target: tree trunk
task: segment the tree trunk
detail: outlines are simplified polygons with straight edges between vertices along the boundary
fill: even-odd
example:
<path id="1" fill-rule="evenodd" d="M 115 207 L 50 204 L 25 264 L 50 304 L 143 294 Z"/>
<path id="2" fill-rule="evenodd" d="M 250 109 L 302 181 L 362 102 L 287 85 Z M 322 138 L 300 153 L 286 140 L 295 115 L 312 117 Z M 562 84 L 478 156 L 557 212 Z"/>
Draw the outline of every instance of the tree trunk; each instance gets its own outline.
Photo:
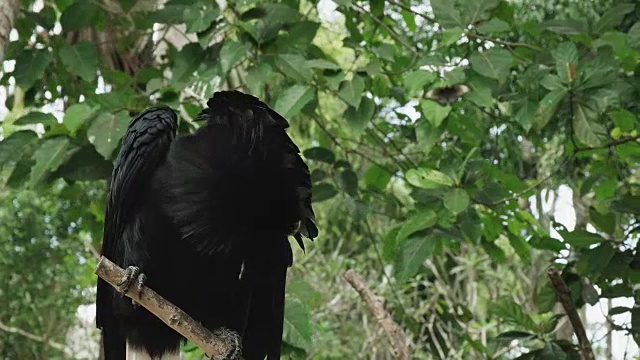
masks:
<path id="1" fill-rule="evenodd" d="M 9 36 L 11 31 L 14 26 L 16 18 L 19 12 L 19 0 L 4 0 L 0 2 L 0 64 L 4 59 L 5 49 L 9 41 Z"/>

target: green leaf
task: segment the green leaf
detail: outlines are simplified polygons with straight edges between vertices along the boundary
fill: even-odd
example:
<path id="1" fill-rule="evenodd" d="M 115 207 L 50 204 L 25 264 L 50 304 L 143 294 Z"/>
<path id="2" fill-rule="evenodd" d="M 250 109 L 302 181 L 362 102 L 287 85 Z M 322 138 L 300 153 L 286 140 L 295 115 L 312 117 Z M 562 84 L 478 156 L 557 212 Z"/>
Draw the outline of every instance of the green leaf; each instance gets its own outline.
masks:
<path id="1" fill-rule="evenodd" d="M 78 181 L 91 181 L 108 179 L 112 173 L 113 167 L 112 162 L 103 158 L 92 145 L 86 145 L 72 155 L 58 170 L 57 175 L 69 180 Z"/>
<path id="2" fill-rule="evenodd" d="M 249 46 L 233 41 L 225 41 L 225 42 L 220 51 L 219 58 L 221 69 L 223 74 L 225 74 L 233 68 L 239 61 L 245 57 Z"/>
<path id="3" fill-rule="evenodd" d="M 306 83 L 311 82 L 313 76 L 313 72 L 308 66 L 308 62 L 303 56 L 296 54 L 280 54 L 275 60 L 275 66 L 285 75 L 297 81 Z"/>
<path id="4" fill-rule="evenodd" d="M 552 342 L 549 343 L 547 343 L 540 353 L 540 354 L 535 357 L 536 360 L 567 360 L 567 355 L 560 346 Z"/>
<path id="5" fill-rule="evenodd" d="M 219 12 L 214 2 L 198 1 L 187 7 L 185 9 L 183 13 L 183 18 L 187 28 L 187 32 L 201 32 L 209 28 L 219 14 Z"/>
<path id="6" fill-rule="evenodd" d="M 603 145 L 603 137 L 606 136 L 606 130 L 598 121 L 597 115 L 589 108 L 582 104 L 576 103 L 574 106 L 573 127 L 575 135 L 580 141 L 589 146 L 595 147 Z"/>
<path id="7" fill-rule="evenodd" d="M 67 110 L 64 115 L 63 122 L 64 126 L 73 134 L 91 117 L 94 111 L 91 107 L 84 103 L 71 105 Z"/>
<path id="8" fill-rule="evenodd" d="M 477 28 L 477 32 L 484 34 L 490 34 L 506 32 L 512 29 L 511 28 L 510 25 L 506 22 L 496 18 L 493 18 L 488 21 L 481 24 Z"/>
<path id="9" fill-rule="evenodd" d="M 585 230 L 577 230 L 561 234 L 565 241 L 569 244 L 574 247 L 581 248 L 587 248 L 592 245 L 601 243 L 605 241 L 602 237 L 597 234 L 589 232 Z"/>
<path id="10" fill-rule="evenodd" d="M 464 189 L 456 188 L 451 190 L 445 194 L 443 199 L 445 208 L 446 208 L 455 214 L 459 214 L 467 208 L 469 204 L 469 197 L 467 193 Z"/>
<path id="11" fill-rule="evenodd" d="M 635 4 L 625 3 L 627 4 L 619 4 L 614 6 L 604 13 L 596 24 L 595 23 L 594 32 L 598 34 L 602 34 L 607 31 L 612 30 L 617 26 L 621 24 L 625 16 L 630 13 L 635 9 Z"/>
<path id="12" fill-rule="evenodd" d="M 315 160 L 331 164 L 335 162 L 335 157 L 334 153 L 330 150 L 326 148 L 322 147 L 313 147 L 303 151 L 303 155 L 308 159 Z"/>
<path id="13" fill-rule="evenodd" d="M 484 240 L 481 243 L 481 245 L 484 250 L 491 258 L 494 262 L 499 263 L 504 262 L 506 259 L 506 255 L 503 250 L 492 242 Z"/>
<path id="14" fill-rule="evenodd" d="M 446 0 L 431 0 L 430 2 L 434 15 L 436 21 L 441 25 L 445 27 L 451 27 L 456 26 L 465 27 L 466 24 L 463 23 L 462 18 L 458 10 L 454 9 L 454 3 L 450 1 Z"/>
<path id="15" fill-rule="evenodd" d="M 636 48 L 640 47 L 640 21 L 634 24 L 629 30 L 627 34 L 627 42 L 630 47 Z"/>
<path id="16" fill-rule="evenodd" d="M 459 27 L 455 27 L 450 29 L 446 29 L 443 33 L 443 38 L 441 46 L 446 47 L 454 44 L 461 38 L 464 33 L 463 29 Z"/>
<path id="17" fill-rule="evenodd" d="M 356 174 L 353 170 L 349 169 L 344 169 L 339 173 L 338 177 L 339 183 L 341 187 L 345 192 L 351 196 L 357 195 L 358 189 L 358 178 Z"/>
<path id="18" fill-rule="evenodd" d="M 564 99 L 568 92 L 568 91 L 564 89 L 562 90 L 557 90 L 549 92 L 540 102 L 535 112 L 533 122 L 533 126 L 536 130 L 540 130 L 545 127 L 555 112 L 556 108 L 560 102 Z"/>
<path id="19" fill-rule="evenodd" d="M 583 299 L 589 304 L 593 306 L 597 304 L 599 299 L 599 294 L 598 292 L 592 284 L 588 283 L 583 285 L 581 294 Z"/>
<path id="20" fill-rule="evenodd" d="M 452 186 L 454 183 L 452 179 L 443 173 L 439 171 L 433 169 L 421 168 L 411 169 L 406 173 L 406 179 L 411 185 L 427 189 L 433 189 L 435 188 Z"/>
<path id="21" fill-rule="evenodd" d="M 616 251 L 610 243 L 605 242 L 594 248 L 586 250 L 582 253 L 575 266 L 577 271 L 580 275 L 589 277 L 589 276 L 601 274 L 603 270 L 607 268 Z M 604 241 L 604 239 L 600 240 Z"/>
<path id="22" fill-rule="evenodd" d="M 26 15 L 35 21 L 37 24 L 50 31 L 54 28 L 56 21 L 56 12 L 53 7 L 45 5 L 38 13 L 32 12 L 27 12 Z"/>
<path id="23" fill-rule="evenodd" d="M 416 274 L 426 259 L 432 255 L 434 251 L 436 243 L 436 239 L 432 237 L 424 237 L 416 236 L 408 238 L 400 243 L 395 264 L 397 273 L 396 277 L 401 281 L 408 279 Z"/>
<path id="24" fill-rule="evenodd" d="M 344 115 L 348 123 L 353 130 L 356 136 L 360 136 L 362 134 L 372 118 L 376 110 L 374 101 L 364 95 L 360 101 L 360 105 L 357 109 L 350 106 L 347 110 Z"/>
<path id="25" fill-rule="evenodd" d="M 285 311 L 283 323 L 283 333 L 282 335 L 283 341 L 292 346 L 303 349 L 309 349 L 312 344 L 311 315 L 308 310 L 299 299 L 293 298 L 288 295 L 285 299 Z"/>
<path id="26" fill-rule="evenodd" d="M 382 256 L 385 261 L 392 262 L 396 257 L 398 252 L 397 239 L 397 235 L 400 229 L 400 226 L 393 226 L 386 234 L 383 240 L 383 251 Z"/>
<path id="27" fill-rule="evenodd" d="M 491 89 L 484 81 L 476 81 L 472 83 L 472 90 L 466 95 L 465 99 L 468 100 L 481 107 L 485 107 L 490 108 L 493 104 L 494 100 Z"/>
<path id="28" fill-rule="evenodd" d="M 20 160 L 22 154 L 39 139 L 35 132 L 28 130 L 21 130 L 13 133 L 7 137 L 0 141 L 0 169 L 7 163 Z"/>
<path id="29" fill-rule="evenodd" d="M 51 126 L 57 123 L 57 119 L 52 114 L 48 113 L 44 113 L 37 111 L 33 111 L 23 116 L 16 120 L 13 124 L 16 125 L 42 124 L 45 126 Z"/>
<path id="30" fill-rule="evenodd" d="M 20 54 L 16 60 L 15 67 L 13 73 L 17 85 L 25 89 L 30 88 L 36 80 L 42 77 L 51 60 L 52 56 L 50 52 L 46 49 L 26 49 Z"/>
<path id="31" fill-rule="evenodd" d="M 591 222 L 595 227 L 604 232 L 608 234 L 612 234 L 615 232 L 617 224 L 616 219 L 616 214 L 612 212 L 606 214 L 602 214 L 593 207 L 589 207 L 589 213 Z"/>
<path id="32" fill-rule="evenodd" d="M 509 341 L 517 339 L 523 339 L 532 338 L 536 336 L 535 334 L 527 332 L 517 331 L 509 331 L 499 334 L 497 337 L 498 340 L 505 340 Z"/>
<path id="33" fill-rule="evenodd" d="M 340 69 L 340 66 L 330 61 L 322 59 L 311 59 L 313 60 L 308 60 L 305 62 L 305 66 L 309 68 L 324 69 L 336 70 Z"/>
<path id="34" fill-rule="evenodd" d="M 552 20 L 544 23 L 544 27 L 548 30 L 559 34 L 568 35 L 577 35 L 584 34 L 588 32 L 588 27 L 585 21 L 581 20 Z"/>
<path id="35" fill-rule="evenodd" d="M 524 129 L 527 134 L 532 126 L 534 121 L 537 109 L 537 104 L 534 102 L 526 99 L 524 104 L 516 114 L 515 119 L 518 124 Z"/>
<path id="36" fill-rule="evenodd" d="M 432 83 L 437 78 L 437 74 L 429 71 L 421 70 L 416 70 L 414 71 L 408 72 L 403 75 L 404 86 L 405 86 L 408 96 L 413 96 L 417 91 L 421 90 L 428 84 Z"/>
<path id="37" fill-rule="evenodd" d="M 545 88 L 550 91 L 567 89 L 565 85 L 562 81 L 557 75 L 549 74 L 548 74 L 541 80 L 540 84 Z"/>
<path id="38" fill-rule="evenodd" d="M 366 187 L 370 189 L 384 190 L 390 181 L 392 176 L 388 171 L 382 168 L 377 165 L 373 165 L 369 167 L 364 176 L 364 182 Z"/>
<path id="39" fill-rule="evenodd" d="M 296 84 L 284 90 L 277 99 L 274 106 L 274 110 L 282 116 L 288 118 L 295 116 L 310 102 L 315 98 L 315 94 L 312 88 L 306 85 Z"/>
<path id="40" fill-rule="evenodd" d="M 566 249 L 566 245 L 562 242 L 557 239 L 546 236 L 534 236 L 529 240 L 529 244 L 531 247 L 543 250 L 550 250 L 554 252 L 559 252 Z"/>
<path id="41" fill-rule="evenodd" d="M 607 115 L 613 120 L 615 125 L 621 129 L 621 131 L 628 132 L 632 131 L 635 127 L 636 118 L 634 114 L 624 109 L 617 109 L 619 110 L 612 111 Z"/>
<path id="42" fill-rule="evenodd" d="M 492 48 L 482 52 L 474 53 L 470 58 L 471 68 L 482 76 L 498 80 L 502 84 L 510 74 L 510 69 L 512 62 L 512 56 L 507 50 L 500 48 Z"/>
<path id="43" fill-rule="evenodd" d="M 509 242 L 516 253 L 525 264 L 530 265 L 531 261 L 531 250 L 529 244 L 525 241 L 523 237 L 509 232 L 508 235 Z"/>
<path id="44" fill-rule="evenodd" d="M 62 27 L 65 32 L 76 31 L 86 27 L 95 25 L 98 17 L 101 10 L 97 4 L 92 1 L 78 0 L 65 9 L 61 16 L 60 21 Z"/>
<path id="45" fill-rule="evenodd" d="M 443 106 L 438 103 L 434 101 L 428 100 L 421 100 L 420 102 L 422 113 L 429 122 L 436 128 L 440 126 L 445 118 L 448 116 L 452 109 L 450 105 Z"/>
<path id="46" fill-rule="evenodd" d="M 111 156 L 114 150 L 118 145 L 119 141 L 126 132 L 129 121 L 128 115 L 126 111 L 120 111 L 116 113 L 102 113 L 95 118 L 90 125 L 87 131 L 87 136 L 90 143 L 94 145 L 98 153 L 99 153 L 106 159 L 111 159 Z"/>
<path id="47" fill-rule="evenodd" d="M 360 103 L 364 90 L 365 85 L 364 80 L 361 76 L 356 76 L 350 81 L 343 81 L 340 85 L 338 96 L 349 105 L 355 108 L 359 108 Z"/>
<path id="48" fill-rule="evenodd" d="M 419 231 L 424 230 L 431 227 L 436 224 L 437 220 L 437 216 L 435 212 L 429 209 L 418 212 L 405 221 L 399 231 L 397 236 L 397 240 L 400 241 Z"/>
<path id="49" fill-rule="evenodd" d="M 312 201 L 315 203 L 324 201 L 330 199 L 336 195 L 337 191 L 333 185 L 326 183 L 319 183 L 312 186 Z"/>
<path id="50" fill-rule="evenodd" d="M 576 47 L 573 42 L 566 42 L 559 45 L 552 53 L 554 60 L 556 64 L 556 70 L 559 76 L 564 82 L 568 84 L 572 82 L 574 74 L 572 68 L 574 69 L 577 65 L 578 59 L 578 52 Z"/>
<path id="51" fill-rule="evenodd" d="M 98 64 L 98 57 L 95 45 L 92 43 L 85 41 L 81 41 L 70 47 L 65 41 L 59 51 L 60 58 L 68 71 L 79 76 L 84 80 L 89 82 L 94 80 L 96 76 L 96 71 Z"/>
<path id="52" fill-rule="evenodd" d="M 503 298 L 498 301 L 493 303 L 493 313 L 497 315 L 507 322 L 517 325 L 525 329 L 533 332 L 537 332 L 537 326 L 533 319 L 524 311 L 523 307 L 508 298 Z"/>
<path id="53" fill-rule="evenodd" d="M 35 162 L 31 170 L 30 182 L 29 183 L 32 188 L 41 181 L 48 172 L 56 170 L 71 154 L 69 150 L 71 144 L 68 138 L 64 137 L 54 137 L 45 140 L 34 153 L 32 158 Z"/>
<path id="54" fill-rule="evenodd" d="M 443 133 L 443 129 L 435 128 L 430 122 L 425 119 L 418 119 L 416 126 L 416 137 L 422 151 L 425 155 L 429 154 L 429 153 L 436 144 L 440 138 L 441 134 Z"/>
<path id="55" fill-rule="evenodd" d="M 632 311 L 632 308 L 627 307 L 623 306 L 618 306 L 614 307 L 608 311 L 608 316 L 612 316 L 621 314 Z"/>

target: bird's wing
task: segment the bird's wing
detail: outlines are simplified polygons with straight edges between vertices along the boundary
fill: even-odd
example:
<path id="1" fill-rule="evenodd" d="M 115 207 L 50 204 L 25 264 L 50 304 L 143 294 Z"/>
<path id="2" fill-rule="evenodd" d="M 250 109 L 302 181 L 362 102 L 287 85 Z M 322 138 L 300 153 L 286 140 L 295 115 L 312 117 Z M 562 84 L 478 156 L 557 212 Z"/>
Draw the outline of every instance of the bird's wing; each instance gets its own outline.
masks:
<path id="1" fill-rule="evenodd" d="M 128 223 L 130 223 L 146 187 L 154 172 L 165 158 L 171 142 L 175 136 L 177 127 L 177 116 L 173 110 L 164 106 L 149 108 L 141 113 L 130 123 L 126 134 L 122 141 L 122 145 L 113 170 L 105 214 L 105 219 L 102 248 L 102 255 L 117 263 L 121 262 L 122 256 L 117 249 Z M 110 314 L 110 293 L 107 289 L 111 286 L 99 279 L 97 298 L 97 324 L 100 329 Z"/>

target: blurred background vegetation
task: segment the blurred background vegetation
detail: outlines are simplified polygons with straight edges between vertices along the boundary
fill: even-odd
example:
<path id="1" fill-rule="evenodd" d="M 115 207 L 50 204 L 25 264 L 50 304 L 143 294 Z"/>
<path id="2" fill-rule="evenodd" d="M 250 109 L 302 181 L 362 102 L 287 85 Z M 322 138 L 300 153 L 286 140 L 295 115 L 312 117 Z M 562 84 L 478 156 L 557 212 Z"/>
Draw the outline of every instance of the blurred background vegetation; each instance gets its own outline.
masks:
<path id="1" fill-rule="evenodd" d="M 640 120 L 640 4 L 615 0 L 322 0 L 242 1 L 184 0 L 2 0 L 0 7 L 0 205 L 0 359 L 98 359 L 98 333 L 94 328 L 95 265 L 100 246 L 105 194 L 114 156 L 131 116 L 155 103 L 164 103 L 180 110 L 181 132 L 191 132 L 198 126 L 192 120 L 215 90 L 236 89 L 257 95 L 291 122 L 290 131 L 313 171 L 314 199 L 321 235 L 305 254 L 298 252 L 288 281 L 284 343 L 286 358 L 339 359 L 386 359 L 392 356 L 387 336 L 357 294 L 341 277 L 348 268 L 361 274 L 403 330 L 413 359 L 579 359 L 577 341 L 547 279 L 546 269 L 556 266 L 571 290 L 598 359 L 637 359 L 640 337 L 640 257 L 638 246 L 640 203 Z M 200 358 L 199 350 L 186 344 L 185 357 Z"/>

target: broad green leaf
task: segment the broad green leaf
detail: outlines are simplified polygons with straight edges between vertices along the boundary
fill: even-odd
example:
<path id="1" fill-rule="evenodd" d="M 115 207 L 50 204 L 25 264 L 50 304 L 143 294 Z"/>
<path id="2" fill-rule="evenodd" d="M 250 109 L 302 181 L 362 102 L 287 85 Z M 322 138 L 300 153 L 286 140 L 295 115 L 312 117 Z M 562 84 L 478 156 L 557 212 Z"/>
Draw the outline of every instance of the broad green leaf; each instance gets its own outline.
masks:
<path id="1" fill-rule="evenodd" d="M 635 48 L 636 48 L 640 47 L 640 21 L 638 21 L 630 28 L 627 34 L 627 41 L 629 46 Z"/>
<path id="2" fill-rule="evenodd" d="M 81 41 L 70 47 L 65 41 L 59 51 L 59 55 L 62 62 L 69 71 L 79 76 L 86 81 L 93 81 L 96 76 L 96 71 L 98 64 L 98 57 L 95 45 L 92 43 L 85 41 Z"/>
<path id="3" fill-rule="evenodd" d="M 529 244 L 525 241 L 523 237 L 519 235 L 515 235 L 509 231 L 508 238 L 510 243 L 512 247 L 523 262 L 528 265 L 531 263 L 531 250 Z"/>
<path id="4" fill-rule="evenodd" d="M 516 113 L 515 117 L 515 121 L 524 129 L 527 134 L 533 125 L 537 109 L 537 104 L 534 102 L 529 100 L 525 100 L 525 102 L 518 112 Z"/>
<path id="5" fill-rule="evenodd" d="M 443 173 L 437 170 L 424 168 L 418 168 L 416 169 L 410 169 L 406 174 L 406 179 L 411 185 L 427 189 L 432 189 L 442 187 L 448 187 L 453 185 L 454 183 L 452 179 Z"/>
<path id="6" fill-rule="evenodd" d="M 355 135 L 358 136 L 362 134 L 367 126 L 370 122 L 375 112 L 375 105 L 374 101 L 364 95 L 361 100 L 360 105 L 357 109 L 350 106 L 347 110 L 344 115 L 348 123 L 351 127 Z"/>
<path id="7" fill-rule="evenodd" d="M 338 177 L 339 183 L 341 187 L 345 192 L 351 196 L 357 195 L 358 189 L 358 178 L 356 174 L 353 170 L 349 169 L 344 169 L 339 173 Z"/>
<path id="8" fill-rule="evenodd" d="M 485 240 L 481 242 L 481 245 L 484 250 L 491 258 L 494 262 L 499 263 L 504 262 L 506 259 L 506 255 L 504 251 L 499 247 L 492 242 Z"/>
<path id="9" fill-rule="evenodd" d="M 215 2 L 198 1 L 185 8 L 183 14 L 183 18 L 189 32 L 201 32 L 209 28 L 219 14 L 217 7 Z"/>
<path id="10" fill-rule="evenodd" d="M 534 115 L 533 123 L 533 127 L 537 130 L 544 128 L 554 114 L 557 106 L 564 98 L 567 95 L 568 91 L 563 89 L 549 92 L 540 102 L 538 106 Z"/>
<path id="11" fill-rule="evenodd" d="M 324 201 L 330 199 L 336 195 L 337 191 L 333 185 L 326 183 L 319 183 L 312 186 L 312 201 L 315 203 Z"/>
<path id="12" fill-rule="evenodd" d="M 37 111 L 33 111 L 23 116 L 16 120 L 13 124 L 16 125 L 42 124 L 46 126 L 51 126 L 57 123 L 57 119 L 53 115 L 49 113 L 45 113 Z"/>
<path id="13" fill-rule="evenodd" d="M 640 214 L 640 195 L 624 195 L 621 199 L 617 199 L 612 202 L 611 206 L 611 210 L 616 211 L 633 214 Z"/>
<path id="14" fill-rule="evenodd" d="M 415 275 L 426 259 L 432 255 L 434 251 L 436 243 L 436 239 L 432 237 L 415 236 L 406 239 L 400 243 L 396 259 L 396 269 L 397 273 L 396 277 L 401 281 L 406 280 Z"/>
<path id="15" fill-rule="evenodd" d="M 445 118 L 448 116 L 452 109 L 450 105 L 443 106 L 438 103 L 434 101 L 428 100 L 421 100 L 420 103 L 422 113 L 429 122 L 436 128 L 440 126 Z"/>
<path id="16" fill-rule="evenodd" d="M 625 4 L 619 4 L 612 7 L 604 13 L 594 27 L 594 33 L 601 34 L 607 31 L 612 30 L 622 22 L 625 16 L 633 11 L 636 5 L 634 4 L 627 3 Z"/>
<path id="17" fill-rule="evenodd" d="M 385 261 L 392 262 L 397 257 L 398 251 L 398 246 L 397 235 L 400 229 L 400 226 L 393 226 L 385 235 L 383 241 L 383 251 L 382 256 Z"/>
<path id="18" fill-rule="evenodd" d="M 507 50 L 500 48 L 491 48 L 491 49 L 475 53 L 470 57 L 470 61 L 472 69 L 481 75 L 498 80 L 500 82 L 504 82 L 509 75 L 512 62 L 512 56 Z"/>
<path id="19" fill-rule="evenodd" d="M 47 30 L 53 30 L 56 22 L 56 17 L 57 17 L 55 9 L 53 7 L 45 5 L 38 13 L 32 12 L 26 12 L 26 15 L 31 18 L 40 26 L 41 26 Z"/>
<path id="20" fill-rule="evenodd" d="M 94 145 L 98 153 L 99 153 L 106 159 L 111 159 L 113 151 L 115 150 L 118 145 L 120 140 L 126 132 L 129 121 L 128 115 L 126 111 L 120 111 L 116 113 L 111 113 L 107 112 L 99 114 L 91 123 L 87 131 L 87 136 L 90 143 Z"/>
<path id="21" fill-rule="evenodd" d="M 48 172 L 54 171 L 71 155 L 70 151 L 71 144 L 68 138 L 64 137 L 54 137 L 44 140 L 42 143 L 34 153 L 32 158 L 35 162 L 31 170 L 30 181 L 29 183 L 32 188 L 41 181 Z"/>
<path id="22" fill-rule="evenodd" d="M 479 106 L 489 108 L 493 105 L 494 99 L 492 93 L 491 88 L 483 82 L 477 81 L 472 83 L 472 89 L 465 97 L 466 100 L 470 101 Z"/>
<path id="23" fill-rule="evenodd" d="M 589 304 L 593 306 L 597 304 L 599 299 L 599 293 L 591 283 L 583 284 L 583 285 L 581 294 L 583 299 Z M 577 265 L 576 263 L 576 267 L 577 269 Z"/>
<path id="24" fill-rule="evenodd" d="M 591 222 L 595 227 L 604 232 L 608 234 L 613 234 L 617 228 L 616 214 L 612 212 L 609 212 L 605 214 L 602 214 L 593 207 L 589 207 L 589 215 Z"/>
<path id="25" fill-rule="evenodd" d="M 546 360 L 567 360 L 567 355 L 560 346 L 552 342 L 545 345 L 540 354 L 535 357 L 535 359 Z"/>
<path id="26" fill-rule="evenodd" d="M 385 1 L 383 0 L 369 0 L 369 1 L 371 12 L 374 16 L 379 17 L 384 15 L 384 5 Z"/>
<path id="27" fill-rule="evenodd" d="M 517 339 L 523 339 L 532 338 L 536 336 L 535 334 L 527 332 L 517 331 L 508 331 L 498 335 L 497 338 L 499 340 L 506 340 L 511 341 Z"/>
<path id="28" fill-rule="evenodd" d="M 587 248 L 594 244 L 598 244 L 604 242 L 603 238 L 597 234 L 589 232 L 585 230 L 574 230 L 576 231 L 566 233 L 562 235 L 565 241 L 569 244 L 574 247 L 581 248 Z"/>
<path id="29" fill-rule="evenodd" d="M 0 141 L 0 169 L 7 163 L 20 160 L 22 154 L 38 140 L 38 136 L 35 132 L 28 130 L 21 130 L 13 133 L 7 137 Z"/>
<path id="30" fill-rule="evenodd" d="M 467 208 L 469 204 L 469 197 L 467 193 L 464 189 L 456 188 L 451 190 L 445 194 L 443 199 L 445 208 L 446 208 L 455 214 L 459 214 Z"/>
<path id="31" fill-rule="evenodd" d="M 310 348 L 312 344 L 311 316 L 308 310 L 299 299 L 293 298 L 288 295 L 285 299 L 285 311 L 283 325 L 283 341 L 297 348 L 306 349 Z"/>
<path id="32" fill-rule="evenodd" d="M 446 47 L 455 44 L 462 36 L 464 33 L 463 29 L 459 27 L 455 27 L 450 29 L 446 29 L 443 33 L 442 47 Z"/>
<path id="33" fill-rule="evenodd" d="M 462 15 L 466 23 L 475 24 L 488 17 L 486 12 L 494 8 L 499 4 L 500 0 L 479 0 L 477 1 L 467 1 L 462 8 Z"/>
<path id="34" fill-rule="evenodd" d="M 239 61 L 245 57 L 249 46 L 233 41 L 226 41 L 222 47 L 220 51 L 219 59 L 221 68 L 223 74 L 225 74 L 235 66 Z"/>
<path id="35" fill-rule="evenodd" d="M 430 122 L 425 119 L 418 119 L 416 127 L 416 137 L 420 148 L 424 155 L 427 155 L 432 149 L 435 146 L 443 132 L 443 130 L 433 126 Z"/>
<path id="36" fill-rule="evenodd" d="M 595 113 L 584 105 L 577 103 L 574 106 L 573 129 L 576 136 L 580 141 L 589 146 L 601 146 L 603 143 L 603 138 L 606 134 L 605 128 L 598 122 L 599 120 Z"/>
<path id="37" fill-rule="evenodd" d="M 301 278 L 294 278 L 287 282 L 287 295 L 298 299 L 305 305 L 309 307 L 313 307 L 321 304 L 322 298 L 322 294 L 313 287 L 310 283 L 305 280 Z"/>
<path id="38" fill-rule="evenodd" d="M 617 127 L 621 129 L 621 131 L 628 132 L 634 129 L 635 127 L 636 118 L 634 114 L 624 109 L 621 109 L 610 112 L 608 115 L 614 122 Z"/>
<path id="39" fill-rule="evenodd" d="M 80 104 L 75 104 L 69 107 L 66 111 L 63 118 L 63 123 L 66 128 L 73 134 L 90 118 L 94 111 L 91 107 L 84 103 L 78 103 Z"/>
<path id="40" fill-rule="evenodd" d="M 338 96 L 349 105 L 355 108 L 359 108 L 365 85 L 364 80 L 361 76 L 356 75 L 352 80 L 348 81 L 343 81 L 340 85 Z"/>
<path id="41" fill-rule="evenodd" d="M 37 79 L 41 78 L 45 71 L 51 61 L 52 56 L 50 52 L 46 49 L 25 49 L 16 60 L 13 76 L 15 77 L 17 85 L 25 89 L 27 89 L 31 87 Z"/>
<path id="42" fill-rule="evenodd" d="M 76 181 L 91 181 L 108 179 L 112 173 L 113 165 L 111 161 L 105 159 L 96 151 L 94 147 L 90 145 L 86 145 L 81 148 L 70 157 L 58 170 L 57 174 L 66 179 Z"/>
<path id="43" fill-rule="evenodd" d="M 441 25 L 445 27 L 452 27 L 456 26 L 463 27 L 467 24 L 463 24 L 462 18 L 459 11 L 455 9 L 453 2 L 446 0 L 431 0 L 430 2 L 436 21 Z"/>
<path id="44" fill-rule="evenodd" d="M 583 34 L 588 32 L 588 26 L 586 22 L 582 20 L 551 20 L 544 23 L 544 27 L 548 30 L 559 34 L 568 35 L 578 35 Z"/>
<path id="45" fill-rule="evenodd" d="M 397 235 L 397 240 L 399 241 L 404 239 L 410 236 L 416 232 L 429 228 L 436 224 L 437 220 L 437 216 L 435 212 L 429 209 L 417 212 L 404 222 Z"/>
<path id="46" fill-rule="evenodd" d="M 308 60 L 305 62 L 305 66 L 309 68 L 323 69 L 327 69 L 336 70 L 340 69 L 340 66 L 330 61 L 322 59 L 311 59 L 313 60 Z"/>
<path id="47" fill-rule="evenodd" d="M 65 32 L 75 31 L 87 27 L 95 25 L 100 12 L 102 11 L 98 5 L 92 1 L 77 0 L 64 10 L 60 18 L 60 22 L 62 27 Z"/>
<path id="48" fill-rule="evenodd" d="M 283 73 L 289 77 L 297 81 L 307 83 L 311 81 L 313 74 L 312 70 L 307 66 L 309 65 L 307 61 L 303 56 L 296 54 L 280 54 L 275 60 L 275 66 Z"/>
<path id="49" fill-rule="evenodd" d="M 616 251 L 610 243 L 604 241 L 604 239 L 599 239 L 604 242 L 594 248 L 585 250 L 581 255 L 575 265 L 576 269 L 580 275 L 588 277 L 592 276 L 596 276 L 602 273 L 603 270 L 608 266 Z"/>
<path id="50" fill-rule="evenodd" d="M 533 332 L 537 332 L 537 326 L 533 319 L 526 313 L 522 306 L 510 299 L 505 297 L 493 303 L 492 312 L 497 315 L 507 322 L 517 325 L 522 328 Z"/>
<path id="51" fill-rule="evenodd" d="M 436 73 L 428 71 L 422 70 L 416 70 L 414 71 L 408 72 L 403 75 L 404 85 L 406 89 L 409 96 L 413 96 L 414 93 L 423 89 L 427 85 L 431 83 L 438 77 Z"/>
<path id="52" fill-rule="evenodd" d="M 182 48 L 179 52 L 172 52 L 173 56 L 174 65 L 172 73 L 172 79 L 175 81 L 181 81 L 193 74 L 204 57 L 204 53 L 200 45 L 196 43 L 189 43 Z M 222 68 L 222 60 L 220 60 L 221 66 Z"/>
<path id="53" fill-rule="evenodd" d="M 529 245 L 534 248 L 545 250 L 550 250 L 555 252 L 559 252 L 566 249 L 566 245 L 561 241 L 551 237 L 547 236 L 533 236 L 529 241 Z"/>
<path id="54" fill-rule="evenodd" d="M 489 34 L 506 32 L 511 29 L 510 25 L 506 22 L 496 18 L 493 18 L 488 21 L 479 25 L 477 29 L 478 32 L 484 34 Z"/>
<path id="55" fill-rule="evenodd" d="M 564 82 L 568 84 L 572 82 L 574 75 L 576 65 L 577 67 L 578 57 L 578 52 L 576 47 L 573 42 L 565 42 L 558 46 L 552 53 L 554 60 L 556 64 L 556 70 L 559 76 Z"/>
<path id="56" fill-rule="evenodd" d="M 308 159 L 315 160 L 331 164 L 335 162 L 335 157 L 334 153 L 330 150 L 326 148 L 322 147 L 312 147 L 314 148 L 309 148 L 303 151 L 303 155 Z"/>
<path id="57" fill-rule="evenodd" d="M 377 165 L 373 165 L 369 167 L 364 176 L 364 182 L 367 188 L 380 190 L 384 190 L 390 181 L 392 176 L 388 171 L 382 168 Z"/>
<path id="58" fill-rule="evenodd" d="M 277 99 L 274 106 L 274 110 L 284 117 L 286 118 L 290 118 L 296 115 L 310 102 L 315 98 L 315 94 L 312 88 L 306 85 L 296 84 L 284 90 Z"/>
<path id="59" fill-rule="evenodd" d="M 567 89 L 565 85 L 562 81 L 557 75 L 549 74 L 548 74 L 541 80 L 540 84 L 545 88 L 550 91 Z"/>

